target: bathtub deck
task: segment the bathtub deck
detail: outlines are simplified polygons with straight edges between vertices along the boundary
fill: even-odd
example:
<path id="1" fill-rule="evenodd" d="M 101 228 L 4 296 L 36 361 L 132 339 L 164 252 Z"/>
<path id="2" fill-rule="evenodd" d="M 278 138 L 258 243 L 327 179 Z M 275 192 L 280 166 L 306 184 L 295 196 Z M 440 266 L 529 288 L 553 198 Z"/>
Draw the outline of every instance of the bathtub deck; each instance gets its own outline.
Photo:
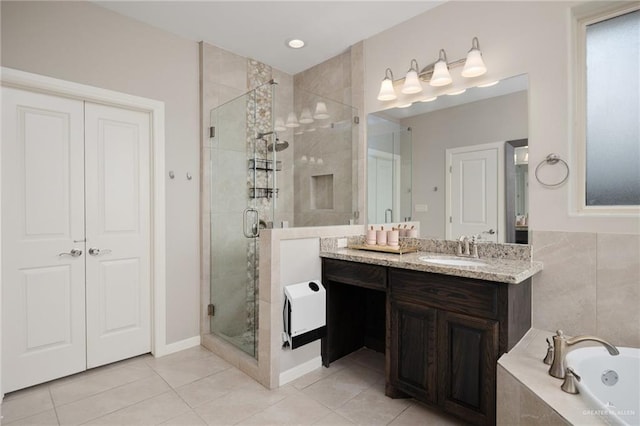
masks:
<path id="1" fill-rule="evenodd" d="M 514 400 L 514 395 L 519 394 L 519 389 L 511 389 L 513 386 L 509 384 L 510 389 L 501 389 L 501 384 L 505 384 L 505 380 L 500 380 L 501 374 L 506 373 L 517 381 L 520 387 L 526 388 L 528 397 L 535 396 L 538 413 L 533 414 L 538 418 L 538 424 L 607 425 L 607 423 L 594 412 L 579 395 L 574 395 L 563 392 L 560 388 L 562 380 L 551 377 L 548 373 L 549 366 L 541 362 L 547 350 L 546 338 L 553 336 L 555 332 L 535 329 L 531 329 L 523 338 L 510 352 L 503 355 L 498 362 L 499 367 L 497 397 L 498 424 L 506 424 L 521 416 L 528 417 L 530 422 L 532 413 L 523 411 L 528 411 L 530 403 L 521 400 L 517 396 Z M 501 408 L 505 414 L 501 416 Z"/>

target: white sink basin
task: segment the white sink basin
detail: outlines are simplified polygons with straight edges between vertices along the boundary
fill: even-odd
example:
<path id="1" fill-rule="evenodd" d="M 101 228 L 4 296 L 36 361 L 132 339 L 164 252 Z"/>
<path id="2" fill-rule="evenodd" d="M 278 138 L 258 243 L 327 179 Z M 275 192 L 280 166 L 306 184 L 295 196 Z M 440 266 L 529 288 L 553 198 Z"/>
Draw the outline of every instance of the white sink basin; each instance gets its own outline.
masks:
<path id="1" fill-rule="evenodd" d="M 464 259 L 452 257 L 441 257 L 423 256 L 418 258 L 421 261 L 434 264 L 450 266 L 484 266 L 487 264 L 481 261 L 469 259 Z"/>

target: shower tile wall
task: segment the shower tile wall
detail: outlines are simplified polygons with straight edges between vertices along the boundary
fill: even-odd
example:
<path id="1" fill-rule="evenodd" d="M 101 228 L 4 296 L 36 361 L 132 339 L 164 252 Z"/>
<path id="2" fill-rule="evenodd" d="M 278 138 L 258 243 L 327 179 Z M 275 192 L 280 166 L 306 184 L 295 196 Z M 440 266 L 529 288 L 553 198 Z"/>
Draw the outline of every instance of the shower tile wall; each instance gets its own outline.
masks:
<path id="1" fill-rule="evenodd" d="M 289 142 L 288 148 L 278 153 L 278 160 L 282 162 L 282 171 L 277 173 L 277 184 L 279 191 L 274 216 L 274 227 L 281 227 L 282 222 L 287 222 L 289 226 L 294 226 L 294 188 L 293 184 L 294 168 L 294 137 L 292 129 L 287 128 L 287 130 L 278 132 L 280 140 Z M 294 96 L 293 81 L 293 76 L 273 68 L 272 73 L 273 79 L 278 83 L 275 95 L 274 116 L 286 119 L 288 112 L 293 111 L 293 100 Z"/>
<path id="2" fill-rule="evenodd" d="M 640 235 L 545 231 L 534 231 L 532 238 L 535 260 L 544 262 L 544 271 L 533 277 L 532 290 L 532 327 L 552 331 L 560 328 L 569 335 L 594 334 L 610 340 L 616 345 L 640 347 L 640 254 Z"/>
<path id="3" fill-rule="evenodd" d="M 349 108 L 329 118 L 335 124 L 345 126 L 347 131 L 340 132 L 334 127 L 329 140 L 321 130 L 296 136 L 294 153 L 297 165 L 294 178 L 295 196 L 295 226 L 316 226 L 346 224 L 354 217 L 353 211 L 361 211 L 364 204 L 364 198 L 360 199 L 358 190 L 359 176 L 363 169 L 359 168 L 359 153 L 364 151 L 362 131 L 356 126 L 350 131 L 348 130 L 353 118 Z M 304 107 L 313 107 L 313 95 L 319 95 L 344 105 L 350 105 L 360 112 L 363 106 L 362 57 L 362 45 L 358 44 L 341 54 L 294 76 L 295 106 L 297 112 Z M 328 204 L 314 202 L 312 188 L 313 177 L 333 175 L 333 198 L 332 209 L 313 208 L 317 205 L 324 206 Z M 300 160 L 303 154 L 324 160 L 322 165 L 303 164 Z M 335 103 L 333 114 L 339 109 Z M 358 141 L 355 145 L 352 140 Z"/>

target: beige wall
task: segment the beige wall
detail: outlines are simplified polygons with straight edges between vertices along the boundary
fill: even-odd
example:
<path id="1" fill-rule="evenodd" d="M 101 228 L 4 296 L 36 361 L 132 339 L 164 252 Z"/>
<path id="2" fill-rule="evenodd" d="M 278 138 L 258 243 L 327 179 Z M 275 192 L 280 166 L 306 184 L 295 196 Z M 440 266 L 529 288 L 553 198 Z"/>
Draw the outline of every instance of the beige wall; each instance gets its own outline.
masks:
<path id="1" fill-rule="evenodd" d="M 614 343 L 638 346 L 640 341 L 640 321 L 635 313 L 640 303 L 640 262 L 629 253 L 640 253 L 640 221 L 638 217 L 588 217 L 575 215 L 570 209 L 576 177 L 575 146 L 572 139 L 571 92 L 571 7 L 578 2 L 449 2 L 365 41 L 365 112 L 369 113 L 396 106 L 405 100 L 387 104 L 376 99 L 385 68 L 390 67 L 399 75 L 406 70 L 410 60 L 415 57 L 422 66 L 436 59 L 438 49 L 445 48 L 450 60 L 464 57 L 474 36 L 478 36 L 488 70 L 487 79 L 503 78 L 527 73 L 529 80 L 529 163 L 535 166 L 550 153 L 557 153 L 570 164 L 571 182 L 556 189 L 545 188 L 531 178 L 529 187 L 530 211 L 530 228 L 533 232 L 534 257 L 545 262 L 545 270 L 533 279 L 533 327 L 555 330 L 562 327 L 567 334 L 597 333 L 606 338 L 610 336 Z M 414 193 L 414 204 L 425 203 L 424 195 Z M 458 69 L 451 72 L 455 81 L 460 79 Z"/>
<path id="2" fill-rule="evenodd" d="M 414 166 L 412 170 L 412 193 L 415 203 L 428 204 L 428 213 L 412 212 L 413 219 L 421 222 L 422 236 L 445 239 L 445 149 L 527 138 L 527 92 L 525 91 L 435 111 L 400 121 L 402 127 L 412 127 L 412 137 Z M 438 191 L 434 191 L 434 187 L 438 187 Z"/>
<path id="3" fill-rule="evenodd" d="M 175 172 L 177 178 L 166 181 L 166 231 L 167 273 L 166 295 L 167 305 L 166 340 L 168 344 L 199 335 L 199 317 L 197 309 L 199 297 L 199 216 L 198 212 L 199 188 L 198 176 L 199 164 L 198 79 L 198 44 L 119 15 L 88 2 L 1 2 L 1 29 L 1 65 L 7 67 L 162 101 L 165 105 L 166 170 Z M 186 179 L 187 171 L 197 178 L 190 181 Z"/>

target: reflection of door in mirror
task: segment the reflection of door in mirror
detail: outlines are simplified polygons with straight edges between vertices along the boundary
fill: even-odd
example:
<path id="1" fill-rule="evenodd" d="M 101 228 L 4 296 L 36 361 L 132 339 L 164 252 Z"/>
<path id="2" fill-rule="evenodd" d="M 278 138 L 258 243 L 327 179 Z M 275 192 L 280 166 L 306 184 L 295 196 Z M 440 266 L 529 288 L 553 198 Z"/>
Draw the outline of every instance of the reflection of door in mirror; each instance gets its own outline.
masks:
<path id="1" fill-rule="evenodd" d="M 503 142 L 455 148 L 446 150 L 447 163 L 449 172 L 446 184 L 446 213 L 449 219 L 446 229 L 446 239 L 457 239 L 462 236 L 478 236 L 482 241 L 503 242 L 502 217 L 502 203 L 503 169 L 501 164 L 502 158 Z"/>

